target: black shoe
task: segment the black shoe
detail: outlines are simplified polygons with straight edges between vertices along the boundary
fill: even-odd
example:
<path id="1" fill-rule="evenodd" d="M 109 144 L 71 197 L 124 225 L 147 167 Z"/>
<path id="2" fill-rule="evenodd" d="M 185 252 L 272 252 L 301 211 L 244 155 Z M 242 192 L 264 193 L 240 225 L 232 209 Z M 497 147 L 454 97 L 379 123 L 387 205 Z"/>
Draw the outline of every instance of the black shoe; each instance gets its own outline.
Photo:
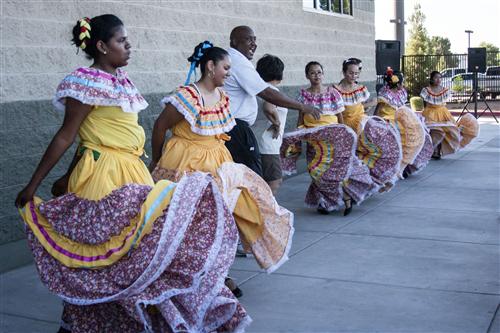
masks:
<path id="1" fill-rule="evenodd" d="M 435 160 L 440 160 L 441 158 L 442 157 L 438 154 L 434 154 L 430 157 Z"/>
<path id="2" fill-rule="evenodd" d="M 352 199 L 346 199 L 344 200 L 345 206 L 345 210 L 344 208 L 343 216 L 346 216 L 350 214 L 352 210 Z"/>
<path id="3" fill-rule="evenodd" d="M 324 208 L 322 207 L 318 207 L 317 210 L 318 213 L 324 215 L 329 215 L 330 212 Z"/>
<path id="4" fill-rule="evenodd" d="M 408 169 L 405 169 L 402 174 L 403 179 L 407 179 L 410 175 L 410 173 L 406 170 Z"/>
<path id="5" fill-rule="evenodd" d="M 238 298 L 242 297 L 243 295 L 242 291 L 238 286 L 234 280 L 229 277 L 226 277 L 225 282 L 226 287 L 228 287 L 235 297 Z"/>
<path id="6" fill-rule="evenodd" d="M 60 327 L 57 333 L 70 333 L 72 332 L 62 327 Z"/>

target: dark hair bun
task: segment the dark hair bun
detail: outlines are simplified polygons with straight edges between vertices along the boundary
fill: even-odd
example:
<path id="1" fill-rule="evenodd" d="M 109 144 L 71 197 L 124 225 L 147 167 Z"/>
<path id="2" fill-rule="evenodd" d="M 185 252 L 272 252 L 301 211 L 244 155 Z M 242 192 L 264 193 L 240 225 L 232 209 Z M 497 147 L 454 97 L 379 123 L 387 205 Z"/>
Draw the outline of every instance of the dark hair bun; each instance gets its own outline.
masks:
<path id="1" fill-rule="evenodd" d="M 204 41 L 196 46 L 192 55 L 187 59 L 189 63 L 194 63 L 196 68 L 197 67 L 198 67 L 202 58 L 206 54 L 209 49 L 213 48 L 213 44 L 209 41 Z"/>
<path id="2" fill-rule="evenodd" d="M 123 26 L 123 22 L 116 16 L 111 14 L 105 14 L 89 19 L 85 17 L 77 21 L 76 25 L 72 28 L 72 43 L 83 50 L 89 59 L 95 59 L 99 53 L 96 46 L 97 42 L 100 40 L 106 43 L 112 38 L 115 33 L 117 28 Z M 83 38 L 79 36 L 87 30 L 88 35 Z M 82 24 L 82 20 L 86 22 L 86 24 Z M 85 43 L 85 47 L 81 47 L 83 43 Z"/>

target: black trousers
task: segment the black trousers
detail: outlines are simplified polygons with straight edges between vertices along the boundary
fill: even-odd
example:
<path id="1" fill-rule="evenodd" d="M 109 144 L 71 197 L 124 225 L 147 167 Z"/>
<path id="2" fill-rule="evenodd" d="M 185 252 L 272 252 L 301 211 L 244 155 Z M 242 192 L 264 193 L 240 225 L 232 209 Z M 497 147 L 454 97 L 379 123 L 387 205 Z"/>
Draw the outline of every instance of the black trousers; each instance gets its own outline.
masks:
<path id="1" fill-rule="evenodd" d="M 226 142 L 225 144 L 232 156 L 234 162 L 244 164 L 260 176 L 262 177 L 262 168 L 260 154 L 258 144 L 255 136 L 248 123 L 242 120 L 236 119 L 236 126 L 227 134 L 231 136 L 231 140 Z"/>

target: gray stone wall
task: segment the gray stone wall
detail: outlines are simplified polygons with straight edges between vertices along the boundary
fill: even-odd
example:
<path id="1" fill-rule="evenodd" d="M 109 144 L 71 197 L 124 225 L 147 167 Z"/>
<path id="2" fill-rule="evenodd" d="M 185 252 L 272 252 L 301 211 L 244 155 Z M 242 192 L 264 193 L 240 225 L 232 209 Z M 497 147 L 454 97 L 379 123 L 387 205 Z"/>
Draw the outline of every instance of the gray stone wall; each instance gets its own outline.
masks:
<path id="1" fill-rule="evenodd" d="M 132 60 L 126 70 L 150 103 L 150 108 L 141 114 L 141 122 L 149 136 L 154 121 L 160 110 L 158 104 L 159 99 L 184 81 L 188 66 L 186 59 L 197 43 L 207 39 L 222 47 L 228 47 L 229 32 L 236 25 L 249 25 L 254 29 L 258 39 L 257 59 L 264 53 L 274 54 L 282 58 L 286 65 L 282 91 L 294 97 L 299 86 L 305 86 L 304 67 L 309 60 L 318 60 L 325 66 L 327 83 L 340 80 L 342 59 L 353 56 L 363 59 L 362 80 L 373 88 L 375 79 L 374 49 L 374 11 L 373 0 L 353 0 L 353 16 L 329 15 L 304 11 L 300 0 L 262 1 L 74 1 L 13 1 L 3 0 L 0 4 L 0 133 L 1 146 L 0 165 L 0 252 L 1 270 L 6 270 L 29 261 L 30 256 L 25 243 L 23 227 L 13 204 L 16 194 L 29 179 L 50 140 L 60 126 L 63 115 L 55 111 L 50 102 L 57 84 L 69 72 L 79 66 L 91 64 L 70 43 L 72 27 L 78 18 L 109 13 L 119 16 L 125 23 L 133 48 Z M 50 174 L 40 189 L 38 195 L 48 199 L 50 184 L 64 172 L 72 155 L 71 150 Z M 291 112 L 288 127 L 295 123 L 295 112 Z M 145 149 L 150 151 L 149 140 Z"/>

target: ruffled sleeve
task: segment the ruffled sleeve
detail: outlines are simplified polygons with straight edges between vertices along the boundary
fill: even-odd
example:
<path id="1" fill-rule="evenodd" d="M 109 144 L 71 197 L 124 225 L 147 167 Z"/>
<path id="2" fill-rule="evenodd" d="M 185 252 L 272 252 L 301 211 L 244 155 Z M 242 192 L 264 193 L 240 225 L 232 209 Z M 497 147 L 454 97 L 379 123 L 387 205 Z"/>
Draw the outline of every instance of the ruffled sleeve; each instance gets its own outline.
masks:
<path id="1" fill-rule="evenodd" d="M 331 96 L 331 110 L 332 114 L 338 114 L 344 111 L 345 107 L 344 102 L 342 96 L 339 91 L 332 87 L 329 89 Z"/>
<path id="2" fill-rule="evenodd" d="M 175 93 L 162 99 L 160 103 L 163 108 L 169 104 L 176 108 L 178 112 L 182 114 L 187 122 L 189 123 L 192 131 L 197 134 L 202 135 L 217 135 L 229 132 L 236 124 L 235 120 L 230 111 L 229 106 L 229 98 L 221 89 L 221 99 L 213 108 L 206 108 L 202 107 L 197 92 L 191 86 L 182 86 L 177 89 Z"/>
<path id="3" fill-rule="evenodd" d="M 428 91 L 426 87 L 425 87 L 421 90 L 420 97 L 424 100 L 422 101 L 428 102 L 428 98 L 429 96 Z"/>
<path id="4" fill-rule="evenodd" d="M 424 101 L 430 104 L 439 105 L 443 105 L 447 103 L 447 102 L 450 98 L 450 93 L 449 89 L 445 88 L 438 93 L 436 94 L 431 91 L 426 87 L 421 90 L 420 95 Z"/>
<path id="5" fill-rule="evenodd" d="M 370 97 L 370 93 L 367 87 L 366 86 L 362 86 L 362 87 L 356 90 L 355 93 L 356 102 L 361 103 L 362 103 L 366 102 L 369 98 Z"/>
<path id="6" fill-rule="evenodd" d="M 131 113 L 137 113 L 146 108 L 148 104 L 129 78 L 126 72 L 118 69 L 116 76 L 94 68 L 85 68 L 83 67 L 76 70 L 64 78 L 58 86 L 53 100 L 53 104 L 57 110 L 65 111 L 66 98 L 70 97 L 81 102 L 81 103 L 93 106 L 116 106 L 121 107 L 124 112 Z"/>
<path id="7" fill-rule="evenodd" d="M 304 89 L 300 89 L 299 94 L 297 98 L 297 100 L 298 102 L 303 104 L 305 103 L 304 94 Z"/>
<path id="8" fill-rule="evenodd" d="M 399 89 L 395 92 L 390 90 L 387 86 L 384 86 L 379 92 L 378 94 L 377 101 L 383 103 L 387 104 L 392 107 L 394 108 L 398 108 L 406 104 L 407 100 L 407 93 L 405 89 Z"/>
<path id="9" fill-rule="evenodd" d="M 338 91 L 341 95 L 344 102 L 344 105 L 354 105 L 366 102 L 369 98 L 370 97 L 370 93 L 367 87 L 365 86 L 361 86 L 351 91 L 344 91 L 338 86 L 333 86 L 334 89 Z"/>

